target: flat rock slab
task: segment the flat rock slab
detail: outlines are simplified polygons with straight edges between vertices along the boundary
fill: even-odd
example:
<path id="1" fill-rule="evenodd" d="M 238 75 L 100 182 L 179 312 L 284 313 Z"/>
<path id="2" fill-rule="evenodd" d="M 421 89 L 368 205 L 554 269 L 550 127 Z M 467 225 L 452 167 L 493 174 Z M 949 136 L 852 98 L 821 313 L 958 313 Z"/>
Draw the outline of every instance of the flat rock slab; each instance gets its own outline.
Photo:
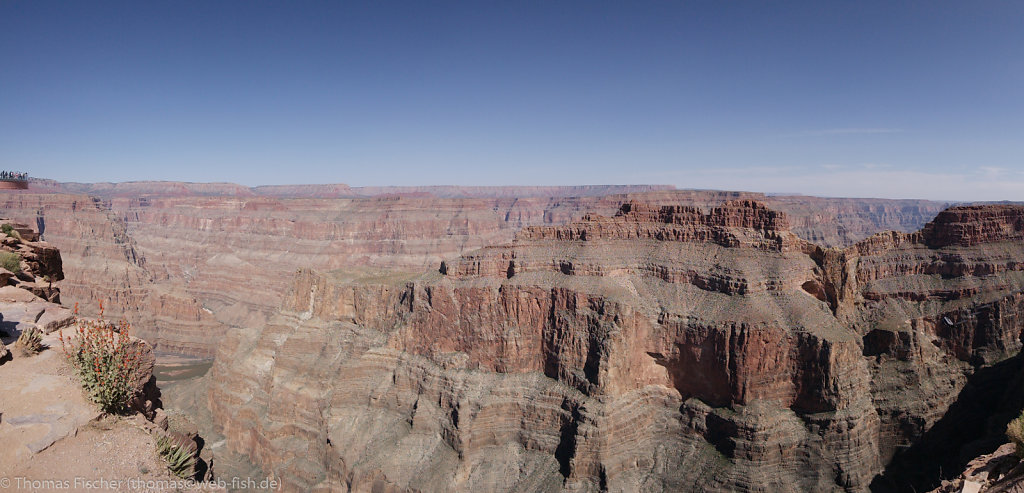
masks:
<path id="1" fill-rule="evenodd" d="M 76 318 L 72 311 L 59 305 L 50 304 L 36 321 L 36 325 L 39 326 L 44 333 L 48 334 L 73 324 Z"/>
<path id="2" fill-rule="evenodd" d="M 77 378 L 64 361 L 57 332 L 43 336 L 43 344 L 52 347 L 34 356 L 16 356 L 0 368 L 0 477 L 66 481 L 68 491 L 133 491 L 141 489 L 124 483 L 114 487 L 74 483 L 80 480 L 157 480 L 166 482 L 173 479 L 156 450 L 155 440 L 146 429 L 152 425 L 137 415 L 130 419 L 102 415 L 94 404 L 88 401 Z M 181 491 L 181 489 L 156 487 L 145 491 Z M 74 328 L 60 330 L 67 338 Z M 202 488 L 201 491 L 219 491 L 215 488 Z"/>
<path id="3" fill-rule="evenodd" d="M 74 323 L 75 317 L 72 311 L 60 305 L 46 301 L 23 289 L 12 286 L 5 286 L 0 289 L 0 330 L 7 334 L 2 336 L 2 341 L 8 344 L 16 340 L 23 330 L 33 327 L 37 327 L 45 333 L 50 333 Z"/>
<path id="4" fill-rule="evenodd" d="M 26 290 L 13 286 L 4 286 L 0 288 L 0 302 L 13 303 L 29 303 L 35 301 L 42 301 L 37 296 Z"/>
<path id="5" fill-rule="evenodd" d="M 5 465 L 21 463 L 33 455 L 45 450 L 61 439 L 76 434 L 81 427 L 98 418 L 101 414 L 96 406 L 88 401 L 77 379 L 66 367 L 60 349 L 48 349 L 37 355 L 25 357 L 17 356 L 0 367 L 0 443 L 5 444 L 0 449 L 0 473 L 4 473 Z M 55 334 L 47 337 L 43 340 L 55 338 Z"/>
<path id="6" fill-rule="evenodd" d="M 47 410 L 55 413 L 32 414 L 12 417 L 7 420 L 8 424 L 15 427 L 22 427 L 30 425 L 44 425 L 47 434 L 25 444 L 31 453 L 35 454 L 44 450 L 57 441 L 68 436 L 77 431 L 78 427 L 83 425 L 89 421 L 78 423 L 74 422 L 74 416 L 65 413 L 66 405 L 62 405 L 50 406 Z"/>
<path id="7" fill-rule="evenodd" d="M 982 485 L 981 483 L 970 481 L 965 481 L 963 488 L 961 491 L 963 493 L 978 493 L 981 491 Z"/>

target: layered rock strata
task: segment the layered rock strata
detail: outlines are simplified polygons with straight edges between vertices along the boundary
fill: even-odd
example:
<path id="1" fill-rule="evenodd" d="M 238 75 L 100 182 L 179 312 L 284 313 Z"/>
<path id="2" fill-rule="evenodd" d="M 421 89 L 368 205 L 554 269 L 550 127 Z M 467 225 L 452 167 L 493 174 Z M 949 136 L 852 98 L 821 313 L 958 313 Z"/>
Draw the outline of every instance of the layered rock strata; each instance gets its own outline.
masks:
<path id="1" fill-rule="evenodd" d="M 0 286 L 12 286 L 24 289 L 47 301 L 60 303 L 60 289 L 52 284 L 64 279 L 62 260 L 59 250 L 46 242 L 40 241 L 38 233 L 27 225 L 6 219 L 0 219 L 0 224 L 10 233 L 0 233 L 0 251 L 3 256 L 3 264 L 0 268 Z"/>
<path id="2" fill-rule="evenodd" d="M 655 205 L 680 204 L 709 208 L 734 199 L 763 199 L 787 212 L 795 234 L 829 244 L 845 244 L 885 228 L 916 230 L 942 206 L 933 202 L 765 196 L 746 192 L 674 191 L 647 186 L 625 187 L 499 187 L 351 188 L 344 186 L 246 188 L 237 185 L 152 182 L 117 184 L 65 184 L 35 180 L 29 193 L 6 193 L 0 199 L 6 214 L 21 222 L 38 225 L 45 239 L 64 250 L 69 278 L 64 284 L 64 300 L 70 304 L 79 303 L 83 314 L 96 315 L 102 299 L 109 317 L 124 317 L 143 330 L 139 333 L 163 352 L 213 356 L 215 344 L 229 326 L 259 327 L 275 310 L 296 269 L 311 267 L 322 270 L 366 266 L 419 271 L 447 259 L 487 245 L 506 243 L 524 226 L 565 224 L 589 213 L 612 215 L 623 202 L 636 199 Z"/>
<path id="3" fill-rule="evenodd" d="M 1024 208 L 1011 206 L 962 207 L 946 210 L 920 232 L 879 234 L 844 249 L 819 247 L 793 234 L 790 217 L 753 201 L 738 200 L 710 209 L 627 202 L 614 217 L 590 216 L 565 226 L 527 228 L 508 246 L 486 248 L 443 263 L 438 272 L 419 276 L 300 272 L 279 313 L 262 329 L 232 330 L 221 347 L 211 377 L 209 404 L 231 450 L 249 455 L 293 489 L 472 490 L 813 491 L 900 488 L 900 478 L 880 476 L 888 463 L 936 425 L 977 372 L 1020 352 L 1024 249 L 1020 241 Z"/>

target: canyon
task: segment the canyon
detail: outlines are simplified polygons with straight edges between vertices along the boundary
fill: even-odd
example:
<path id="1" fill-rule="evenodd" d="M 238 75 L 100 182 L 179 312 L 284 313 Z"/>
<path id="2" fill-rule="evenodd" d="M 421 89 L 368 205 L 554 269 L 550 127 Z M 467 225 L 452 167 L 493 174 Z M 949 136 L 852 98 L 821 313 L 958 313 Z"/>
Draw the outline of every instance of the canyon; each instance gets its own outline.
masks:
<path id="1" fill-rule="evenodd" d="M 37 227 L 45 239 L 62 250 L 67 278 L 62 284 L 64 301 L 94 316 L 102 299 L 110 316 L 127 318 L 159 352 L 213 358 L 216 342 L 229 327 L 259 327 L 278 309 L 281 297 L 297 270 L 369 267 L 415 272 L 437 266 L 441 261 L 481 247 L 509 242 L 517 230 L 527 226 L 565 224 L 587 213 L 611 214 L 625 201 L 638 197 L 651 204 L 685 204 L 707 208 L 731 199 L 763 200 L 790 215 L 794 232 L 808 240 L 842 247 L 882 230 L 912 231 L 921 227 L 948 204 L 913 200 L 827 199 L 798 196 L 768 197 L 758 193 L 675 190 L 662 186 L 520 187 L 390 187 L 362 188 L 337 185 L 261 187 L 250 188 L 232 184 L 141 182 L 113 184 L 65 184 L 47 180 L 32 180 L 29 191 L 0 194 L 0 205 L 11 218 Z"/>
<path id="2" fill-rule="evenodd" d="M 117 337 L 124 337 L 137 362 L 126 382 L 124 405 L 131 411 L 124 416 L 106 415 L 83 389 L 84 379 L 68 363 L 87 331 L 100 327 L 95 321 L 82 319 L 60 303 L 59 281 L 63 279 L 62 258 L 58 249 L 38 239 L 38 233 L 28 225 L 0 218 L 4 227 L 0 250 L 4 259 L 0 276 L 0 387 L 0 489 L 89 491 L 97 488 L 125 490 L 147 487 L 152 491 L 175 491 L 173 483 L 177 478 L 171 476 L 155 447 L 157 436 L 179 433 L 168 426 L 168 416 L 161 407 L 160 394 L 153 375 L 155 356 L 150 345 L 123 332 Z M 180 435 L 181 443 L 191 443 L 193 436 Z M 98 359 L 88 358 L 86 365 L 99 365 Z"/>
<path id="3" fill-rule="evenodd" d="M 443 263 L 436 272 L 412 276 L 300 272 L 280 311 L 262 330 L 232 331 L 221 345 L 211 374 L 209 405 L 231 448 L 279 474 L 293 490 L 472 490 L 499 485 L 506 490 L 635 491 L 898 491 L 928 485 L 900 468 L 917 470 L 921 460 L 943 461 L 914 447 L 924 439 L 960 448 L 950 434 L 925 436 L 948 425 L 940 423 L 972 387 L 1020 373 L 1024 208 L 1017 206 L 962 207 L 945 210 L 919 232 L 877 234 L 846 248 L 822 247 L 792 234 L 787 216 L 748 199 L 709 209 L 626 202 L 615 216 L 588 215 L 564 226 L 527 227 L 508 245 L 485 248 Z M 991 394 L 992 409 L 1021 396 L 1012 384 Z M 959 433 L 982 435 L 983 424 L 961 424 Z"/>
<path id="4" fill-rule="evenodd" d="M 961 206 L 916 200 L 838 199 L 644 187 L 398 187 L 296 186 L 248 188 L 230 184 L 66 184 L 36 180 L 28 191 L 0 195 L 7 216 L 34 225 L 65 256 L 61 298 L 87 311 L 104 299 L 109 313 L 127 318 L 160 354 L 215 358 L 210 373 L 178 396 L 209 423 L 225 455 L 280 477 L 289 491 L 538 490 L 598 491 L 894 491 L 932 486 L 942 472 L 967 463 L 956 456 L 962 448 L 994 449 L 992 434 L 1021 407 L 1020 342 L 1024 299 L 1024 208 L 1012 205 Z"/>

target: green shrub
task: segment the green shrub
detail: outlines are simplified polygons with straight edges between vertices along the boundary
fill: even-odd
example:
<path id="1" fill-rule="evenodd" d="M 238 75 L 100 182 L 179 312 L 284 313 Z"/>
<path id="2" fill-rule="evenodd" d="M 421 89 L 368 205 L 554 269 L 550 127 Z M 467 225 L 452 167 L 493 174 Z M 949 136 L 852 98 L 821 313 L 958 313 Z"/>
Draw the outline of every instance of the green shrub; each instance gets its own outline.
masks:
<path id="1" fill-rule="evenodd" d="M 16 239 L 20 241 L 22 240 L 22 236 L 20 234 L 17 230 L 13 230 L 6 234 L 8 234 L 8 236 Z"/>
<path id="2" fill-rule="evenodd" d="M 16 343 L 16 347 L 24 354 L 27 355 L 36 354 L 42 350 L 42 332 L 36 327 L 31 327 L 23 330 Z"/>
<path id="3" fill-rule="evenodd" d="M 157 440 L 157 451 L 167 464 L 168 470 L 180 478 L 188 478 L 194 474 L 195 458 L 191 450 L 187 447 L 179 445 L 172 439 L 167 436 L 160 436 Z"/>
<path id="4" fill-rule="evenodd" d="M 110 413 L 119 413 L 124 411 L 132 394 L 140 357 L 138 346 L 132 344 L 128 335 L 130 328 L 125 322 L 119 327 L 102 320 L 81 321 L 75 334 L 67 340 L 61 332 L 60 339 L 64 353 L 72 367 L 76 370 L 83 386 L 89 394 L 91 399 L 99 405 L 103 411 Z"/>
<path id="5" fill-rule="evenodd" d="M 4 233 L 9 235 L 14 229 L 12 225 L 10 224 L 2 224 L 4 225 L 0 226 L 0 230 Z"/>
<path id="6" fill-rule="evenodd" d="M 1024 412 L 1019 417 L 1010 422 L 1007 427 L 1006 434 L 1009 439 L 1013 442 L 1016 448 L 1016 455 L 1020 458 L 1024 459 Z"/>
<path id="7" fill-rule="evenodd" d="M 21 272 L 21 258 L 20 254 L 13 252 L 0 252 L 0 267 L 1 267 L 13 273 L 17 274 Z"/>

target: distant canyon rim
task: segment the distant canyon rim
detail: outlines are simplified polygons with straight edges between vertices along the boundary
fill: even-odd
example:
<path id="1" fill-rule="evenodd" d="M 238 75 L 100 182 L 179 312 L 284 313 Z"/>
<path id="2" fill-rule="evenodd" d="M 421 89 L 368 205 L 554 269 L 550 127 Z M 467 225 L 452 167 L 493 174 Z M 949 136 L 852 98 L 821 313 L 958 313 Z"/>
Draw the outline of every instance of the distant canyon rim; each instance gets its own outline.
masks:
<path id="1" fill-rule="evenodd" d="M 336 185 L 256 187 L 166 182 L 82 184 L 35 180 L 26 191 L 0 191 L 6 216 L 36 227 L 45 240 L 60 249 L 64 266 L 62 302 L 94 315 L 104 299 L 108 318 L 126 317 L 161 355 L 213 360 L 209 373 L 178 385 L 168 399 L 197 417 L 223 445 L 224 468 L 251 466 L 281 478 L 291 491 L 480 491 L 868 491 L 923 490 L 963 464 L 962 453 L 994 449 L 995 430 L 1023 405 L 1020 353 L 1024 306 L 1024 208 L 1013 205 L 958 206 L 934 201 L 776 196 L 745 192 L 678 190 L 664 186 L 506 187 L 352 187 Z"/>

